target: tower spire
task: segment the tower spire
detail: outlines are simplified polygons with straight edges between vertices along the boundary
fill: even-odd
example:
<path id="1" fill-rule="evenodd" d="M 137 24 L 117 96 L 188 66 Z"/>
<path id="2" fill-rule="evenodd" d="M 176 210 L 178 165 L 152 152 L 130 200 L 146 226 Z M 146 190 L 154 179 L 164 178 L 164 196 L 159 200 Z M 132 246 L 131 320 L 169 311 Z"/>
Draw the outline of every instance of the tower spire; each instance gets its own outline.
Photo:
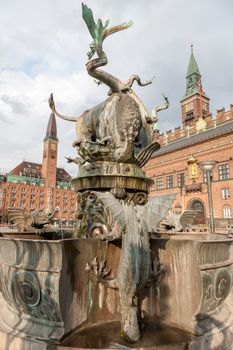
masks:
<path id="1" fill-rule="evenodd" d="M 200 118 L 205 116 L 209 114 L 209 99 L 205 93 L 202 89 L 201 78 L 201 74 L 197 63 L 194 55 L 193 44 L 191 42 L 191 52 L 187 71 L 186 76 L 186 88 L 184 97 L 181 101 L 182 111 L 182 119 L 183 125 L 188 125 L 191 123 L 196 122 Z"/>
<path id="2" fill-rule="evenodd" d="M 193 43 L 191 41 L 191 54 L 193 54 Z"/>
<path id="3" fill-rule="evenodd" d="M 56 119 L 54 113 L 52 112 L 49 119 L 47 126 L 45 140 L 48 139 L 58 140 L 57 135 L 57 130 Z"/>
<path id="4" fill-rule="evenodd" d="M 47 126 L 46 133 L 46 135 L 44 139 L 44 145 L 42 165 L 41 172 L 43 178 L 44 176 L 45 180 L 45 189 L 49 189 L 47 195 L 49 195 L 49 191 L 51 192 L 56 186 L 56 180 L 57 162 L 58 142 L 56 121 L 54 113 L 51 113 Z"/>
<path id="5" fill-rule="evenodd" d="M 191 43 L 191 54 L 188 68 L 187 72 L 186 77 L 187 78 L 194 74 L 199 75 L 197 76 L 201 77 L 200 71 L 194 55 L 193 47 L 193 43 Z"/>
<path id="6" fill-rule="evenodd" d="M 191 45 L 191 53 L 188 67 L 186 75 L 186 89 L 184 97 L 182 100 L 194 95 L 197 93 L 199 93 L 199 89 L 198 84 L 200 84 L 201 80 L 201 74 L 197 63 L 194 55 L 193 44 L 192 42 Z M 203 91 L 202 94 L 202 95 L 207 97 Z"/>

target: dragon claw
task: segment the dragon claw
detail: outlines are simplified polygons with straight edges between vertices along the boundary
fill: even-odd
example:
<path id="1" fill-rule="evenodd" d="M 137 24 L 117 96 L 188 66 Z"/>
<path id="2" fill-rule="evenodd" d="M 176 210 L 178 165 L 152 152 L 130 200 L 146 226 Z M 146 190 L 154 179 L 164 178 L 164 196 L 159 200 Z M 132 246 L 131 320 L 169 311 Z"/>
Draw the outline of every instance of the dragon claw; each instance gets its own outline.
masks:
<path id="1" fill-rule="evenodd" d="M 111 267 L 106 267 L 106 260 L 101 260 L 97 258 L 99 257 L 95 257 L 90 264 L 86 262 L 85 271 L 86 271 L 91 274 L 90 275 L 91 279 L 96 283 L 100 283 L 109 288 L 117 289 L 115 288 L 117 288 L 115 279 L 107 279 L 111 272 Z"/>

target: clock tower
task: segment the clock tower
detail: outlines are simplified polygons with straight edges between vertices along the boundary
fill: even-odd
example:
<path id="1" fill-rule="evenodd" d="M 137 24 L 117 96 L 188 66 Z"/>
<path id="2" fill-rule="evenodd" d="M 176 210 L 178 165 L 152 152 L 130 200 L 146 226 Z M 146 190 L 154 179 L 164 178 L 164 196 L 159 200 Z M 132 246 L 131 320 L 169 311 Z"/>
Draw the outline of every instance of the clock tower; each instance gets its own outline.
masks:
<path id="1" fill-rule="evenodd" d="M 182 122 L 183 126 L 191 125 L 195 122 L 200 119 L 204 119 L 209 113 L 209 99 L 205 93 L 202 89 L 201 79 L 201 75 L 193 52 L 193 45 L 191 45 L 191 54 L 188 68 L 186 76 L 186 89 L 184 97 L 181 101 L 182 115 Z"/>
<path id="2" fill-rule="evenodd" d="M 46 134 L 44 141 L 43 157 L 42 162 L 41 174 L 45 181 L 45 199 L 46 207 L 48 211 L 52 211 L 53 207 L 54 198 L 53 194 L 56 187 L 56 182 L 57 162 L 58 144 L 57 131 L 56 120 L 53 112 L 50 116 L 47 127 Z"/>

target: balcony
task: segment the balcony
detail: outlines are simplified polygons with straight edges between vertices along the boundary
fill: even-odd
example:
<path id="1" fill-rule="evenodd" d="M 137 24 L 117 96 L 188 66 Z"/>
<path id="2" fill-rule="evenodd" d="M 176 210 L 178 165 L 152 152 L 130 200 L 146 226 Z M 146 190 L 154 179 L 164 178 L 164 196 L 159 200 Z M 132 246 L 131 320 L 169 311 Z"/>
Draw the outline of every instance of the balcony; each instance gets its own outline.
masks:
<path id="1" fill-rule="evenodd" d="M 185 185 L 185 193 L 191 193 L 198 192 L 202 192 L 202 184 L 193 184 L 191 185 Z"/>

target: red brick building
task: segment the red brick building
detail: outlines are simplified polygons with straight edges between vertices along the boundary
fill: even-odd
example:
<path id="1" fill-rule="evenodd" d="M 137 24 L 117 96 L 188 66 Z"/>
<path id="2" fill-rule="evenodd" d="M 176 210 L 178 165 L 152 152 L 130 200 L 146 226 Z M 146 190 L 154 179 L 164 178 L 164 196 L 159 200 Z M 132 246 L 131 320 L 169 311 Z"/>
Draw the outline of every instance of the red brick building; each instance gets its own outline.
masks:
<path id="1" fill-rule="evenodd" d="M 5 222 L 7 219 L 7 208 L 12 207 L 19 207 L 24 208 L 28 211 L 39 210 L 46 210 L 50 212 L 57 206 L 61 209 L 56 215 L 57 220 L 62 221 L 63 225 L 72 225 L 75 219 L 76 203 L 76 194 L 73 189 L 70 181 L 71 177 L 65 170 L 57 167 L 58 142 L 57 133 L 56 120 L 53 112 L 50 116 L 44 140 L 44 146 L 43 151 L 42 164 L 35 163 L 24 161 L 18 165 L 10 172 L 4 175 L 0 175 L 0 222 Z"/>
<path id="2" fill-rule="evenodd" d="M 152 195 L 169 193 L 173 192 L 178 194 L 177 195 L 172 208 L 174 212 L 181 212 L 187 209 L 199 209 L 202 213 L 199 223 L 207 223 L 209 219 L 208 194 L 207 189 L 206 178 L 199 166 L 200 162 L 208 160 L 218 161 L 211 174 L 212 184 L 213 208 L 216 227 L 225 227 L 227 223 L 233 223 L 232 214 L 233 216 L 233 105 L 231 105 L 229 110 L 222 109 L 217 111 L 217 115 L 213 117 L 209 110 L 209 99 L 201 87 L 201 75 L 192 50 L 186 78 L 186 88 L 185 95 L 181 101 L 182 117 L 182 126 L 158 135 L 158 140 L 161 144 L 161 148 L 150 160 L 145 168 L 147 175 L 154 180 L 154 185 L 152 189 Z"/>

